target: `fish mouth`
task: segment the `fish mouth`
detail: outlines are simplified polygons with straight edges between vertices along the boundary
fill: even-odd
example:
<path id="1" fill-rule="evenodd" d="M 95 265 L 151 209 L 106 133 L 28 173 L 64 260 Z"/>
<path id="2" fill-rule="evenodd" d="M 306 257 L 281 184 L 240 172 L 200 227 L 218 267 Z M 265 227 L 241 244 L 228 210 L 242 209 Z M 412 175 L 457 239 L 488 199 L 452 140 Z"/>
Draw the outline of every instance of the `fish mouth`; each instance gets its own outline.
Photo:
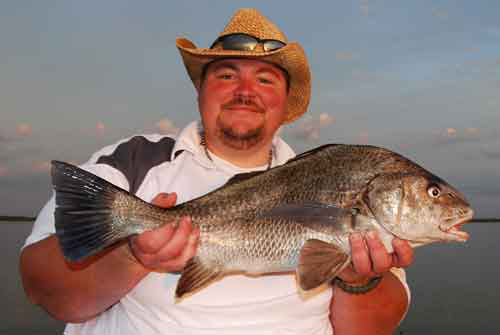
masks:
<path id="1" fill-rule="evenodd" d="M 471 210 L 467 212 L 467 213 L 460 217 L 454 217 L 445 219 L 442 225 L 439 227 L 441 231 L 445 233 L 450 240 L 464 242 L 469 239 L 469 235 L 467 232 L 460 230 L 461 226 L 469 222 L 472 219 L 474 212 Z"/>

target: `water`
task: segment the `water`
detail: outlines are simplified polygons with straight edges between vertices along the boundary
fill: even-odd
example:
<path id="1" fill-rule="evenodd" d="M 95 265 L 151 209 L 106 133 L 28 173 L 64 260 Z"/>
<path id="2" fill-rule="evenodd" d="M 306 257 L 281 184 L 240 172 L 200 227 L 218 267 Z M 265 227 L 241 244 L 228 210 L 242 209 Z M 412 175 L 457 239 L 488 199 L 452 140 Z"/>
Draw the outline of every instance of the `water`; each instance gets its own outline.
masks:
<path id="1" fill-rule="evenodd" d="M 498 285 L 500 278 L 498 255 L 500 255 L 500 243 L 497 243 L 500 235 L 500 223 L 474 223 L 464 227 L 472 236 L 466 244 L 436 244 L 417 249 L 414 265 L 407 271 L 409 285 L 412 291 L 412 301 L 409 313 L 395 334 L 411 335 L 415 334 L 438 335 L 449 334 L 458 335 L 476 333 L 500 334 L 500 324 L 497 320 L 497 315 L 500 308 L 500 292 Z M 62 334 L 63 324 L 52 319 L 41 309 L 30 304 L 24 295 L 18 273 L 18 264 L 19 250 L 31 228 L 31 224 L 18 222 L 0 222 L 0 242 L 4 263 L 2 269 L 2 285 L 0 292 L 3 313 L 0 324 L 0 335 L 28 334 L 33 335 L 47 335 Z"/>
<path id="2" fill-rule="evenodd" d="M 435 335 L 449 334 L 458 335 L 476 333 L 500 334 L 500 323 L 497 316 L 500 309 L 500 291 L 498 287 L 500 280 L 500 273 L 498 255 L 500 255 L 500 246 L 498 242 L 500 235 L 500 222 L 489 223 L 474 223 L 464 226 L 464 230 L 470 232 L 470 240 L 464 244 L 439 244 L 431 245 L 417 249 L 414 264 L 407 271 L 408 279 L 412 292 L 412 302 L 409 314 L 400 327 L 400 332 L 406 335 L 418 334 Z"/>
<path id="3" fill-rule="evenodd" d="M 35 335 L 47 335 L 62 334 L 64 324 L 50 318 L 45 311 L 40 308 L 29 303 L 23 291 L 18 269 L 18 265 L 20 249 L 23 244 L 25 239 L 31 230 L 31 224 L 28 222 L 10 222 L 0 221 L 0 249 L 2 257 L 2 268 L 1 272 L 2 284 L 0 287 L 0 298 L 2 314 L 0 317 L 0 335 L 12 335 L 16 334 Z"/>

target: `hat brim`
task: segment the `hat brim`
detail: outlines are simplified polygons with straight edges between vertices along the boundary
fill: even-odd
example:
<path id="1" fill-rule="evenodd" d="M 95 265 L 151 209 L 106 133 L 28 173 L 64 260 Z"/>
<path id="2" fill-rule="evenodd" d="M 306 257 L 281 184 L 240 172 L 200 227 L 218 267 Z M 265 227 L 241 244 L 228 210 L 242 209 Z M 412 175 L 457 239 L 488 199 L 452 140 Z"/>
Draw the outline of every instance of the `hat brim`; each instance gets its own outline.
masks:
<path id="1" fill-rule="evenodd" d="M 274 64 L 282 68 L 287 71 L 290 79 L 289 84 L 289 90 L 287 102 L 287 115 L 285 123 L 290 123 L 294 121 L 306 112 L 310 100 L 311 82 L 311 77 L 305 53 L 303 49 L 298 43 L 292 42 L 282 48 L 267 52 L 261 52 L 226 50 L 218 50 L 202 48 L 197 48 L 190 40 L 183 38 L 176 38 L 176 45 L 180 52 L 189 76 L 197 89 L 199 90 L 203 68 L 206 64 L 218 59 L 227 58 L 247 58 L 260 60 Z"/>

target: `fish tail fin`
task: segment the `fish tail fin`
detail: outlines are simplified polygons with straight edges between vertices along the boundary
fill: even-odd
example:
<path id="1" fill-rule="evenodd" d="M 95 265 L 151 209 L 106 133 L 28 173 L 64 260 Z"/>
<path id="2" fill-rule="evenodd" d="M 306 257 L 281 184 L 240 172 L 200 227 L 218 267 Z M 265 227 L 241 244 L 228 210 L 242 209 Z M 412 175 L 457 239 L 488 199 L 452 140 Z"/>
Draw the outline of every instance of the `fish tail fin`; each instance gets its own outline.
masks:
<path id="1" fill-rule="evenodd" d="M 55 213 L 55 229 L 64 257 L 70 261 L 81 261 L 126 237 L 135 233 L 132 228 L 124 224 L 122 218 L 116 216 L 114 206 L 117 201 L 142 202 L 139 198 L 130 196 L 128 192 L 91 173 L 70 164 L 58 161 L 52 161 L 51 173 L 53 186 L 55 191 L 56 208 Z"/>
<path id="2" fill-rule="evenodd" d="M 325 283 L 330 282 L 335 278 L 337 274 L 345 268 L 350 262 L 350 256 L 338 247 L 332 244 L 316 239 L 309 239 L 304 245 L 300 253 L 298 266 L 296 272 L 298 283 L 302 290 L 307 291 L 314 289 Z"/>

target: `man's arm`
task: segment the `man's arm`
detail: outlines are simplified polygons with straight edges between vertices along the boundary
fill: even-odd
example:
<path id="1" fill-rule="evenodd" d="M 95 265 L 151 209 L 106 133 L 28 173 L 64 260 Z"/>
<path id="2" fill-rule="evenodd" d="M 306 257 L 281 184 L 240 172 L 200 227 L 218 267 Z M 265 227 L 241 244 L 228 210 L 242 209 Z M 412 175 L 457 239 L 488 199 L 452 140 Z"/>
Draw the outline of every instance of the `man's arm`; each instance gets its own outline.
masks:
<path id="1" fill-rule="evenodd" d="M 130 245 L 123 243 L 80 264 L 70 264 L 63 258 L 57 239 L 54 235 L 26 247 L 22 251 L 20 261 L 20 270 L 26 294 L 33 303 L 41 305 L 54 318 L 68 322 L 81 322 L 91 319 L 117 302 L 131 290 L 151 271 L 171 272 L 180 270 L 188 259 L 195 254 L 199 230 L 193 229 L 189 218 L 183 218 L 177 230 L 168 224 L 156 230 L 147 232 L 130 239 Z M 175 205 L 176 199 L 175 194 L 167 196 L 160 194 L 152 202 L 158 206 L 169 207 Z"/>
<path id="2" fill-rule="evenodd" d="M 353 265 L 345 270 L 339 277 L 343 280 L 354 285 L 368 282 L 372 278 L 376 276 L 382 276 L 380 283 L 372 290 L 363 294 L 354 294 L 345 292 L 335 285 L 330 308 L 330 318 L 336 335 L 354 335 L 358 334 L 369 335 L 390 335 L 395 331 L 407 310 L 409 301 L 406 289 L 401 281 L 389 270 L 393 267 L 408 267 L 413 261 L 413 250 L 405 240 L 393 239 L 394 254 L 388 254 L 382 243 L 377 237 L 369 234 L 364 240 L 359 234 L 353 234 L 350 239 L 353 258 Z"/>

